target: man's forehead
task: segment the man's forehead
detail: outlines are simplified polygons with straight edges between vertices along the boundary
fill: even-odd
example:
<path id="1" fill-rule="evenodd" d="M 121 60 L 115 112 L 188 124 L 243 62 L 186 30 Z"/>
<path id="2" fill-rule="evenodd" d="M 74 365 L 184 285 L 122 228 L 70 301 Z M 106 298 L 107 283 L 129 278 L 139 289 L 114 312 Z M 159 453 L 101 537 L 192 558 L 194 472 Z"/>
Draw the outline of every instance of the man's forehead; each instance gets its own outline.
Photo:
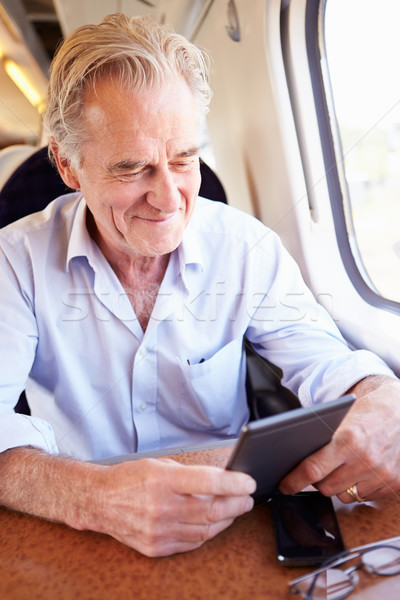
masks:
<path id="1" fill-rule="evenodd" d="M 101 152 L 107 164 L 128 160 L 153 162 L 160 156 L 165 154 L 169 157 L 191 155 L 197 154 L 200 141 L 201 126 L 195 111 L 192 97 L 185 83 L 179 80 L 174 88 L 174 99 L 172 103 L 167 88 L 162 95 L 153 98 L 155 104 L 143 102 L 137 102 L 138 98 L 133 96 L 121 96 L 122 89 L 112 83 L 110 87 L 100 85 L 95 95 L 88 98 L 86 106 L 87 144 L 97 147 L 96 154 Z M 112 95 L 115 90 L 116 96 Z"/>
<path id="2" fill-rule="evenodd" d="M 185 157 L 194 156 L 199 154 L 200 148 L 197 138 L 182 138 L 172 139 L 165 141 L 161 139 L 151 138 L 133 140 L 131 139 L 125 145 L 122 141 L 113 148 L 109 147 L 109 161 L 119 160 L 123 157 L 140 159 L 153 158 L 165 154 L 169 157 Z"/>
<path id="3" fill-rule="evenodd" d="M 163 108 L 171 111 L 171 117 L 178 117 L 188 111 L 196 113 L 194 120 L 198 120 L 197 107 L 191 90 L 182 77 L 176 77 L 167 84 L 138 89 L 128 87 L 113 78 L 102 78 L 85 90 L 85 97 L 84 110 L 87 116 L 95 121 L 107 119 L 111 117 L 124 119 L 132 112 L 147 119 L 150 114 L 154 119 Z"/>
<path id="4" fill-rule="evenodd" d="M 171 148 L 183 148 L 199 143 L 201 128 L 199 120 L 192 114 L 176 114 L 169 112 L 160 113 L 155 116 L 151 113 L 146 115 L 142 113 L 140 115 L 135 111 L 122 110 L 116 113 L 106 112 L 97 106 L 90 106 L 86 112 L 86 128 L 91 139 L 95 139 L 106 135 L 109 142 L 118 137 L 120 144 L 132 144 L 139 148 L 152 147 L 161 143 Z"/>

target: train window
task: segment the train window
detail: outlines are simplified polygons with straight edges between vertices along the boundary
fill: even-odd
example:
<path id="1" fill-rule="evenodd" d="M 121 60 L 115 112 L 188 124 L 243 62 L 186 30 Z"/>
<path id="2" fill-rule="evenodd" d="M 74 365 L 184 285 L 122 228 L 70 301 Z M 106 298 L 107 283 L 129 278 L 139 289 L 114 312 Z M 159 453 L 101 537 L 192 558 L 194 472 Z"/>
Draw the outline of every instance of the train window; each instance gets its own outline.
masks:
<path id="1" fill-rule="evenodd" d="M 323 0 L 322 5 L 321 50 L 325 89 L 330 123 L 332 127 L 335 157 L 344 208 L 344 217 L 351 251 L 359 273 L 375 299 L 387 299 L 393 308 L 400 300 L 400 78 L 398 74 L 398 62 L 400 54 L 400 37 L 398 31 L 400 20 L 400 4 L 398 0 L 379 2 L 375 0 Z"/>

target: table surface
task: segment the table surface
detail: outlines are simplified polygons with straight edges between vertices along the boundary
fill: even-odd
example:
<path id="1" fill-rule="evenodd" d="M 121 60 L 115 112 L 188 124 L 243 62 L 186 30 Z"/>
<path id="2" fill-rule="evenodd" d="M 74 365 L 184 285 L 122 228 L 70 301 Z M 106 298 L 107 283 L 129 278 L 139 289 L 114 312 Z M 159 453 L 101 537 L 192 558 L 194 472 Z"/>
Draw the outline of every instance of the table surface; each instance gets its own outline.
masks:
<path id="1" fill-rule="evenodd" d="M 64 526 L 0 509 L 0 599 L 5 600 L 55 600 L 71 599 L 84 600 L 169 599 L 186 600 L 239 599 L 248 600 L 301 598 L 289 594 L 287 584 L 290 579 L 308 571 L 303 568 L 284 568 L 277 563 L 272 522 L 269 505 L 257 505 L 250 513 L 239 518 L 226 530 L 195 551 L 164 558 L 147 558 L 108 536 L 88 531 L 76 531 Z M 400 505 L 398 496 L 394 495 L 377 502 L 345 506 L 338 502 L 336 509 L 345 544 L 347 548 L 400 535 Z M 388 577 L 375 577 L 361 572 L 359 584 L 351 596 L 352 600 L 398 599 L 400 595 L 400 576 Z M 205 464 L 225 466 L 232 448 L 220 448 L 175 455 L 171 458 L 185 464 Z"/>

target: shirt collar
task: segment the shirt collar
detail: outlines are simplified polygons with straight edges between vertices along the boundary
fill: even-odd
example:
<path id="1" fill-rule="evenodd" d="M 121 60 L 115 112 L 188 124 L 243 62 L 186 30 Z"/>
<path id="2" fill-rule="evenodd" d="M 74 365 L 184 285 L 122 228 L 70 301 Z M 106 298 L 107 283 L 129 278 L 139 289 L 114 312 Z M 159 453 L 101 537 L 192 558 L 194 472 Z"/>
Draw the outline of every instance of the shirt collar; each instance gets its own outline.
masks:
<path id="1" fill-rule="evenodd" d="M 204 270 L 204 259 L 202 249 L 200 234 L 195 224 L 196 222 L 196 208 L 185 230 L 180 244 L 177 249 L 179 260 L 179 266 L 182 280 L 186 288 L 188 288 L 188 273 L 197 268 Z"/>
<path id="2" fill-rule="evenodd" d="M 77 257 L 86 257 L 93 269 L 96 252 L 96 246 L 89 233 L 86 225 L 87 205 L 82 195 L 80 195 L 77 200 L 76 210 L 72 222 L 71 231 L 69 239 L 66 262 L 66 269 L 69 270 L 71 260 Z"/>

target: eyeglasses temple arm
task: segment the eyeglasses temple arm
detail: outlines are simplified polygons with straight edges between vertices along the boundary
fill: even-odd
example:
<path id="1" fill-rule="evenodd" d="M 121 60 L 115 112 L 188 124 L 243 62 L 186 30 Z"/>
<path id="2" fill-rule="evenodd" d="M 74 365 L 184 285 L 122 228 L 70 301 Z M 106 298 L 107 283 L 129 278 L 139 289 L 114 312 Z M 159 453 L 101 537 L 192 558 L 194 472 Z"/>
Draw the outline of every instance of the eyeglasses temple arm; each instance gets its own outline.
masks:
<path id="1" fill-rule="evenodd" d="M 395 537 L 386 539 L 378 542 L 374 542 L 356 547 L 344 552 L 331 562 L 327 562 L 324 566 L 292 580 L 288 584 L 289 587 L 295 585 L 308 578 L 314 577 L 323 572 L 328 568 L 333 568 L 346 561 L 356 557 L 359 552 L 376 546 L 385 545 L 389 545 L 393 542 L 400 542 L 400 535 Z"/>

